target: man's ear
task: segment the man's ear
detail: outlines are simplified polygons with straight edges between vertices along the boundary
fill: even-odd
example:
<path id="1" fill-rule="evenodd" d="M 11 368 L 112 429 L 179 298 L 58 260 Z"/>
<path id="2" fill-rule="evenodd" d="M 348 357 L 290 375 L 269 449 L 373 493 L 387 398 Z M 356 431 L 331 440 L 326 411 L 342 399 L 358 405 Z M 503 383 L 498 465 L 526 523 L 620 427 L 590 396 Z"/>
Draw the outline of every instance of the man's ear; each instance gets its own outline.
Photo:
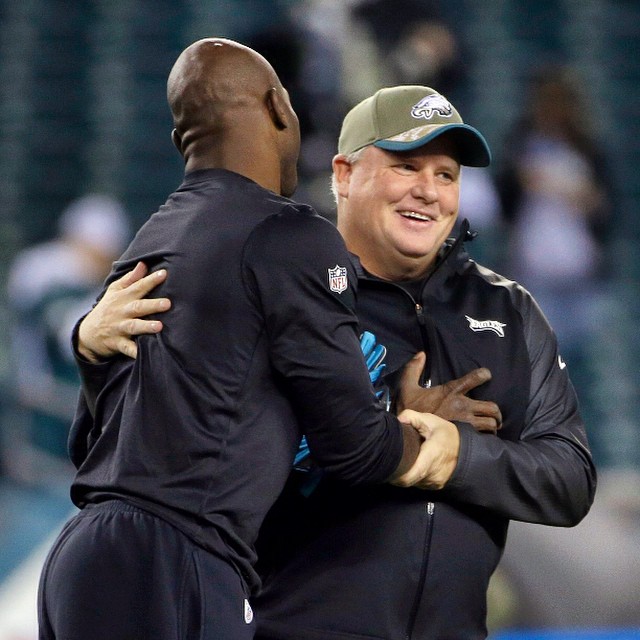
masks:
<path id="1" fill-rule="evenodd" d="M 268 90 L 266 97 L 267 106 L 270 116 L 276 128 L 282 130 L 287 128 L 290 108 L 288 108 L 283 95 L 274 86 Z"/>
<path id="2" fill-rule="evenodd" d="M 171 133 L 171 138 L 173 143 L 181 154 L 182 156 L 182 140 L 176 129 L 174 128 Z"/>
<path id="3" fill-rule="evenodd" d="M 343 197 L 348 196 L 348 190 L 352 169 L 352 164 L 347 160 L 347 156 L 343 154 L 337 154 L 332 161 L 333 175 L 334 173 L 336 190 L 337 194 Z"/>

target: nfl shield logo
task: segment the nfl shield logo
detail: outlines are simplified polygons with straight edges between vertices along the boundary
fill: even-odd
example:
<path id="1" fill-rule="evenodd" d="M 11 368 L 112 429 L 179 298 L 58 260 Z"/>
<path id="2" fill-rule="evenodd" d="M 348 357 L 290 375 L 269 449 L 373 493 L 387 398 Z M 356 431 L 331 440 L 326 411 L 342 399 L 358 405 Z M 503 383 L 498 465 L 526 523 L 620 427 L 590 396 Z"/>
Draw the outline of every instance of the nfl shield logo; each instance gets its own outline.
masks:
<path id="1" fill-rule="evenodd" d="M 348 285 L 347 272 L 346 268 L 337 265 L 333 268 L 328 268 L 328 274 L 329 286 L 330 290 L 339 294 L 346 290 Z"/>

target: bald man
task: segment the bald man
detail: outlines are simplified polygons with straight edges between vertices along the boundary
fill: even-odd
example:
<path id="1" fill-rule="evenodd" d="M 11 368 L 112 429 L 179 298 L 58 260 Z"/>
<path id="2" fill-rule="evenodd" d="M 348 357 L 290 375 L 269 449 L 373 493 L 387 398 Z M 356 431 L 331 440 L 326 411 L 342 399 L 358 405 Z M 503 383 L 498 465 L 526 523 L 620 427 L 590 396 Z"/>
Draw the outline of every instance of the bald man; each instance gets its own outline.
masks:
<path id="1" fill-rule="evenodd" d="M 333 475 L 354 484 L 391 482 L 404 486 L 438 487 L 454 469 L 459 445 L 456 426 L 435 416 L 407 411 L 397 419 L 377 405 L 359 344 L 354 306 L 356 274 L 336 228 L 312 210 L 286 198 L 294 191 L 300 139 L 298 122 L 287 94 L 269 63 L 251 49 L 222 38 L 196 41 L 180 55 L 168 78 L 168 99 L 174 119 L 173 141 L 186 161 L 183 183 L 145 224 L 115 266 L 107 282 L 116 281 L 141 260 L 166 278 L 157 294 L 172 299 L 166 331 L 139 340 L 136 360 L 122 356 L 109 363 L 102 392 L 90 408 L 82 398 L 72 427 L 71 456 L 78 470 L 71 488 L 72 501 L 81 509 L 65 526 L 51 550 L 41 575 L 39 614 L 41 640 L 245 639 L 254 636 L 254 621 L 248 597 L 258 584 L 253 545 L 263 518 L 284 485 L 303 432 L 317 460 Z M 417 433 L 432 433 L 449 444 L 449 454 L 430 466 L 430 444 Z M 88 365 L 100 354 L 84 352 Z"/>

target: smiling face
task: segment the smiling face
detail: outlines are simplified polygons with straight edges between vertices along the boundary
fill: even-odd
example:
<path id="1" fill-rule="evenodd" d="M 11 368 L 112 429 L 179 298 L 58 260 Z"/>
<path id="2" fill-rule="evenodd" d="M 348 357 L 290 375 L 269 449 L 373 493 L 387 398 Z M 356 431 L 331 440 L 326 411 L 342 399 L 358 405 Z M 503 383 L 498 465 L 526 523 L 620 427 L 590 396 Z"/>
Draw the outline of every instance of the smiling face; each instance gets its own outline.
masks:
<path id="1" fill-rule="evenodd" d="M 350 164 L 344 155 L 335 156 L 333 164 L 336 190 L 338 199 L 338 227 L 350 251 L 359 256 L 364 267 L 373 274 L 388 280 L 403 280 L 419 278 L 429 272 L 435 262 L 439 249 L 450 234 L 457 218 L 459 203 L 460 168 L 454 143 L 443 134 L 422 147 L 408 152 L 390 152 L 371 146 L 365 148 L 359 159 Z"/>

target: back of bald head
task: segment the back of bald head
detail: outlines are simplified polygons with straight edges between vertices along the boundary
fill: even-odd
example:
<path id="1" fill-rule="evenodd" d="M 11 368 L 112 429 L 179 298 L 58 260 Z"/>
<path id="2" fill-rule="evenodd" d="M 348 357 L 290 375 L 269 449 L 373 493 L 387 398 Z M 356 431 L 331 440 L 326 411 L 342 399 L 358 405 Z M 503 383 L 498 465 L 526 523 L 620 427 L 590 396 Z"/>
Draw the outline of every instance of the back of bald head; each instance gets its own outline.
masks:
<path id="1" fill-rule="evenodd" d="M 181 138 L 183 151 L 204 136 L 222 136 L 240 126 L 250 126 L 258 111 L 264 108 L 265 95 L 272 87 L 283 88 L 272 67 L 267 60 L 255 51 L 239 43 L 224 38 L 207 38 L 196 42 L 185 49 L 178 58 L 169 75 L 167 87 L 167 95 L 177 133 Z"/>
<path id="2" fill-rule="evenodd" d="M 195 42 L 184 50 L 177 60 L 169 75 L 167 93 L 174 121 L 173 141 L 184 156 L 186 172 L 201 169 L 224 169 L 235 172 L 253 180 L 263 187 L 284 195 L 292 195 L 297 183 L 297 162 L 300 146 L 300 134 L 298 120 L 287 93 L 273 68 L 265 58 L 252 49 L 234 41 L 221 38 L 209 38 Z"/>

